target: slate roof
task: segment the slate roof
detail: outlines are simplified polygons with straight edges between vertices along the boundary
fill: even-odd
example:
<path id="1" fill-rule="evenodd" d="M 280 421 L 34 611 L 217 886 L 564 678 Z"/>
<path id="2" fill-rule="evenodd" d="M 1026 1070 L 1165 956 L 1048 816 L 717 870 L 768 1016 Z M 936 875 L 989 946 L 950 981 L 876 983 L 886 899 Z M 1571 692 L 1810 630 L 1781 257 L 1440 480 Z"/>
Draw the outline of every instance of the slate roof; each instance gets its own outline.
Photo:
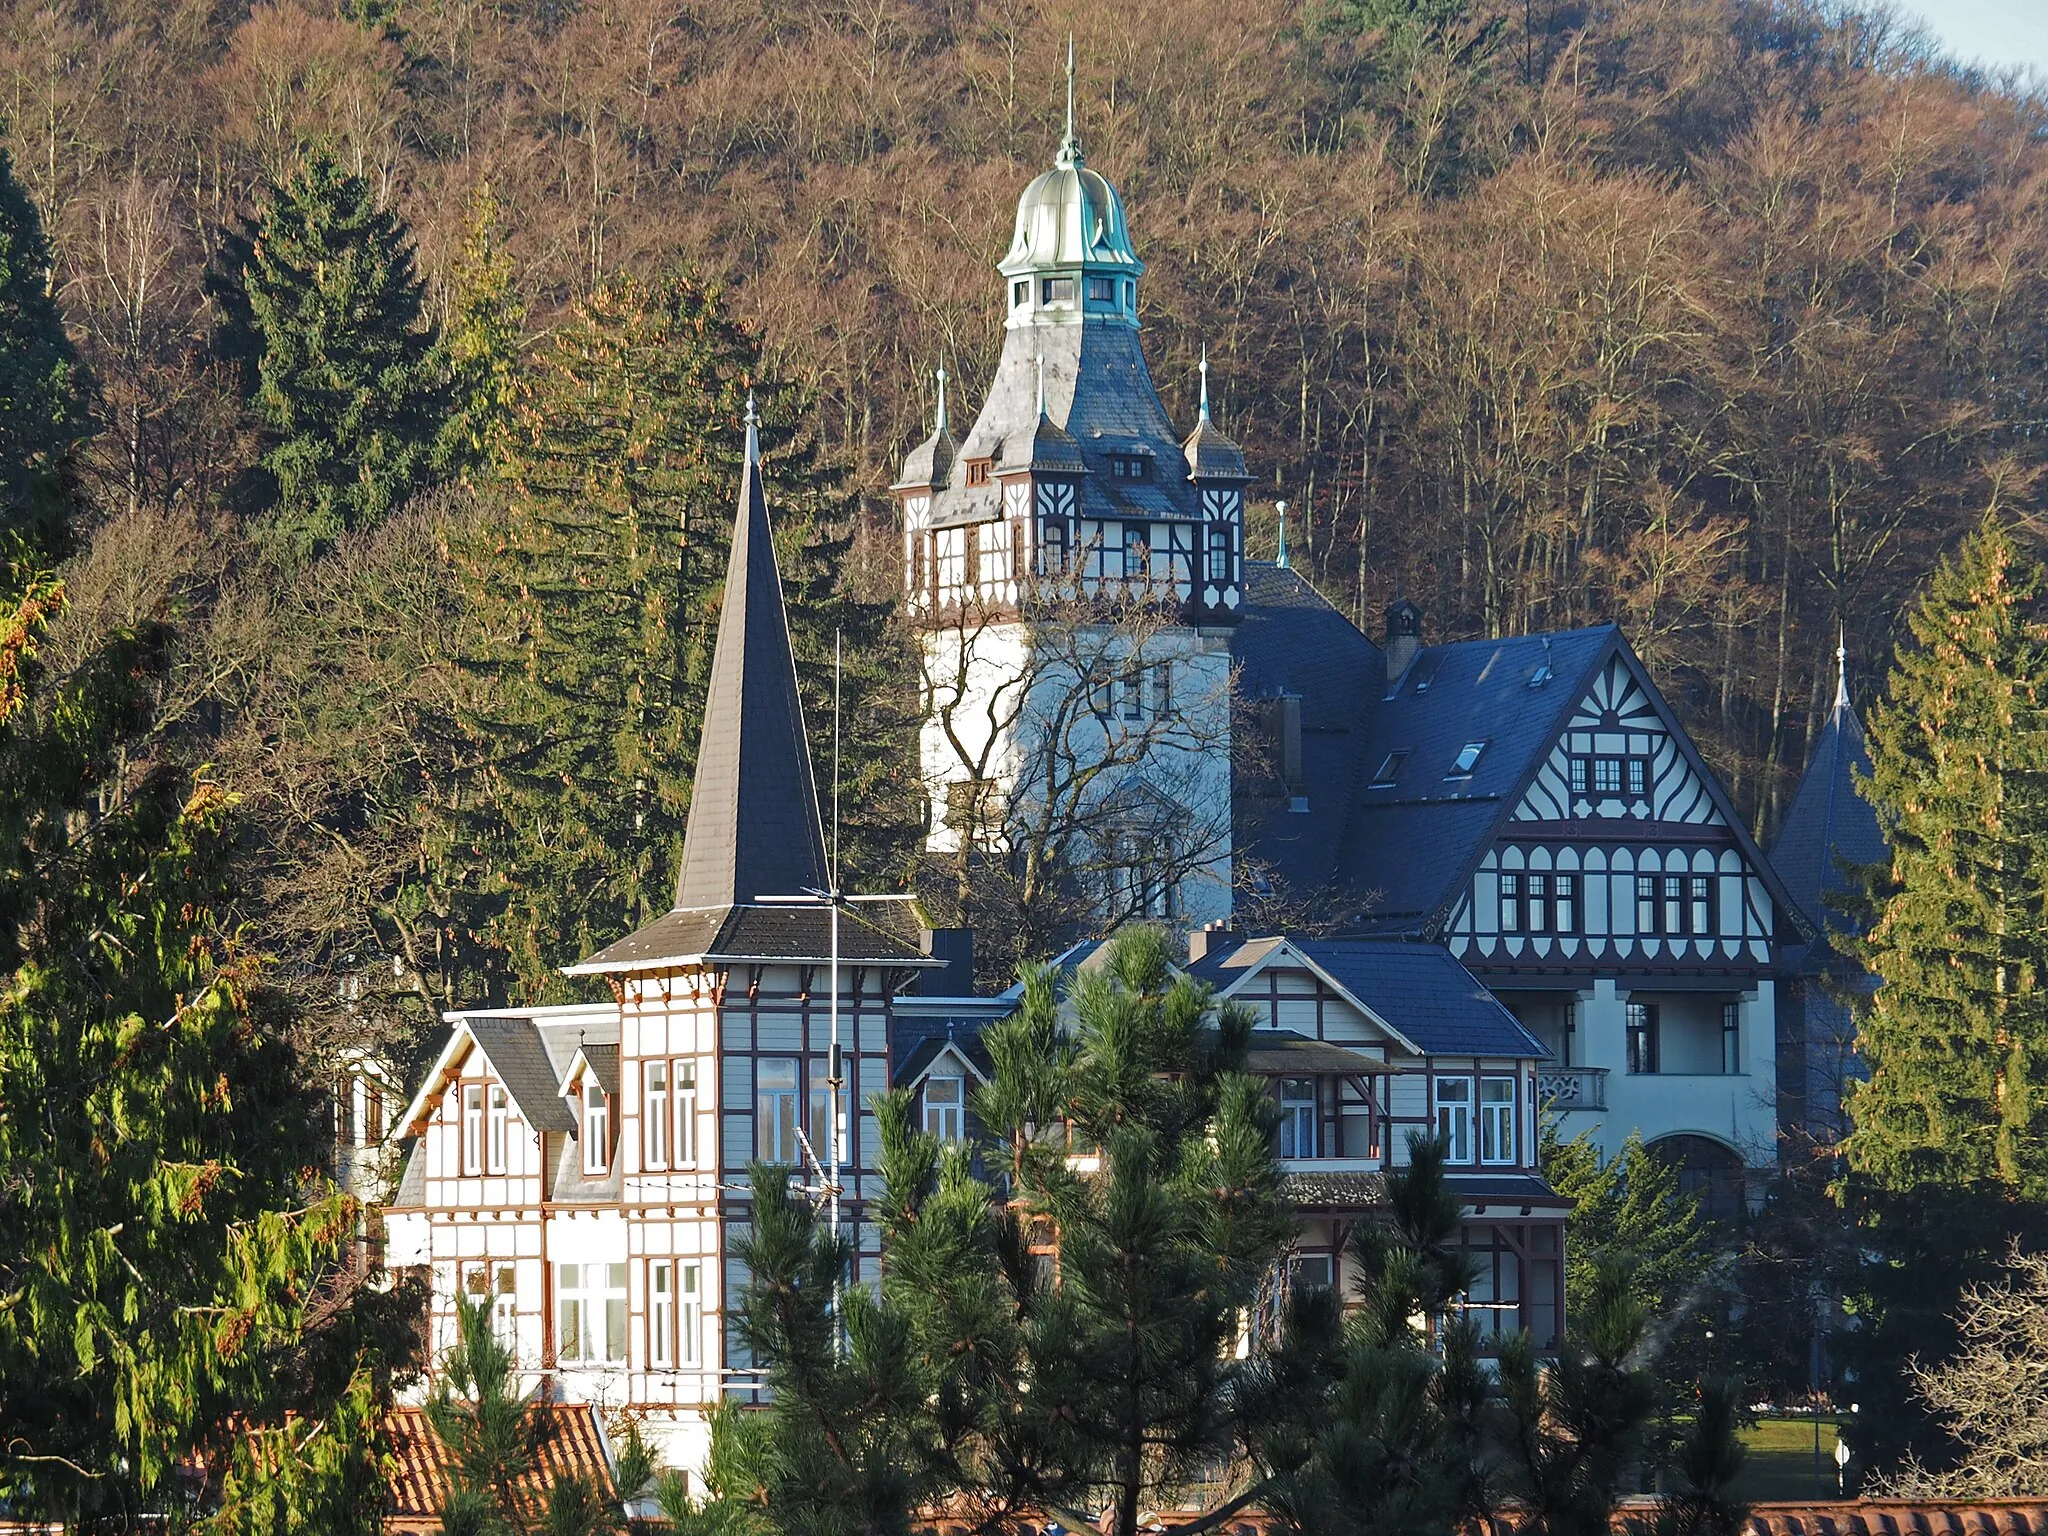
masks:
<path id="1" fill-rule="evenodd" d="M 566 1132 L 575 1128 L 574 1117 L 559 1093 L 562 1064 L 552 1061 L 540 1029 L 528 1018 L 471 1017 L 465 1020 L 467 1028 L 520 1109 L 528 1125 L 540 1130 Z"/>
<path id="2" fill-rule="evenodd" d="M 1824 934 L 1827 928 L 1842 929 L 1845 919 L 1829 907 L 1827 897 L 1851 889 L 1841 865 L 1880 864 L 1889 854 L 1875 807 L 1857 791 L 1855 777 L 1870 775 L 1871 765 L 1862 725 L 1850 703 L 1844 678 L 1791 806 L 1770 851 L 1770 859 L 1789 892 L 1822 935 L 1805 957 L 1809 969 L 1818 969 L 1830 955 Z"/>
<path id="3" fill-rule="evenodd" d="M 1374 928 L 1401 933 L 1425 933 L 1456 895 L 1492 830 L 1507 813 L 1620 638 L 1614 625 L 1572 631 L 1424 647 L 1373 711 L 1368 755 L 1355 784 L 1338 867 L 1365 906 L 1366 921 Z M 1469 777 L 1446 778 L 1464 745 L 1486 743 Z M 1367 787 L 1389 754 L 1406 753 L 1388 789 Z M 1536 688 L 1529 684 L 1546 665 L 1552 679 Z"/>
<path id="4" fill-rule="evenodd" d="M 1309 1210 L 1351 1210 L 1384 1206 L 1387 1202 L 1387 1183 L 1384 1174 L 1358 1171 L 1282 1173 L 1281 1192 L 1298 1207 Z"/>
<path id="5" fill-rule="evenodd" d="M 1291 1029 L 1255 1029 L 1251 1035 L 1245 1065 L 1247 1072 L 1275 1075 L 1385 1075 L 1393 1070 L 1381 1061 L 1346 1047 L 1314 1039 Z"/>
<path id="6" fill-rule="evenodd" d="M 754 961 L 827 961 L 831 950 L 829 912 L 821 906 L 754 905 L 671 912 L 563 971 L 571 975 L 658 969 L 679 964 Z M 891 906 L 841 911 L 840 954 L 843 962 L 885 962 L 919 967 L 944 964 L 928 956 L 913 939 L 890 931 L 887 921 L 871 915 Z"/>
<path id="7" fill-rule="evenodd" d="M 949 1046 L 959 1052 L 985 1079 L 992 1078 L 995 1066 L 980 1039 L 978 1028 L 953 1035 L 931 1035 L 920 1039 L 903 1059 L 892 1075 L 892 1086 L 904 1086 L 920 1080 Z"/>

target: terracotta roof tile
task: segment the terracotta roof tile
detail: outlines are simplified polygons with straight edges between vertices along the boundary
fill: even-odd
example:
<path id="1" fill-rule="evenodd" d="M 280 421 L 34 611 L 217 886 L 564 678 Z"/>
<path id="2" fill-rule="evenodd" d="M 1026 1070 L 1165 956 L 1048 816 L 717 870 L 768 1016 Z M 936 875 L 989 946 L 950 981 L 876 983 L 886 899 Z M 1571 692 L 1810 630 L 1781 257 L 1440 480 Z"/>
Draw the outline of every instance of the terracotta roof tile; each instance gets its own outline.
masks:
<path id="1" fill-rule="evenodd" d="M 394 1407 L 386 1421 L 394 1444 L 386 1527 L 392 1533 L 438 1532 L 440 1513 L 450 1488 L 449 1455 L 420 1407 Z M 610 1463 L 595 1411 L 587 1405 L 535 1404 L 531 1411 L 541 1419 L 536 1472 L 522 1482 L 521 1491 L 538 1510 L 548 1488 L 570 1477 L 589 1478 L 607 1498 L 611 1494 Z"/>

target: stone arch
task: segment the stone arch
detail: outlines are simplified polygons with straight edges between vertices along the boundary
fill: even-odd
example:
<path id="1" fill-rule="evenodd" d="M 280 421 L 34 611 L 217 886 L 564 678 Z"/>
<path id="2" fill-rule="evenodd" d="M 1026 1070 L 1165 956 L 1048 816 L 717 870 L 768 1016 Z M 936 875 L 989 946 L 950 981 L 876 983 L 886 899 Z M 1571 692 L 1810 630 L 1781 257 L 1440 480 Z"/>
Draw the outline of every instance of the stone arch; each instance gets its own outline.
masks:
<path id="1" fill-rule="evenodd" d="M 1744 1160 L 1737 1148 L 1718 1138 L 1695 1133 L 1674 1133 L 1647 1143 L 1646 1150 L 1677 1171 L 1680 1193 L 1696 1196 L 1702 1213 L 1715 1220 L 1732 1223 L 1741 1219 L 1747 1209 L 1748 1173 Z"/>

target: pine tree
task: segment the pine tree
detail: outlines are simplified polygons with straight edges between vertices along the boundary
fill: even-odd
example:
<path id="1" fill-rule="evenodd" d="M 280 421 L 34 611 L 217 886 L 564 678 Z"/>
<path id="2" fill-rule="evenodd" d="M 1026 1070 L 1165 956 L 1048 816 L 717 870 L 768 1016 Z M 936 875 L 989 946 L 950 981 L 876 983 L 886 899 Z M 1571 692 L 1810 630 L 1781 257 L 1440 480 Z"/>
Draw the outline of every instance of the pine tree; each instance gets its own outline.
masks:
<path id="1" fill-rule="evenodd" d="M 760 399 L 767 491 L 816 762 L 828 765 L 833 630 L 845 632 L 847 803 L 879 802 L 896 816 L 877 835 L 849 826 L 849 869 L 886 869 L 915 835 L 908 718 L 893 695 L 884 608 L 853 599 L 837 582 L 855 513 L 852 501 L 791 428 L 803 402 L 790 390 L 761 379 L 757 344 L 724 314 L 718 293 L 678 274 L 649 286 L 621 277 L 582 302 L 534 368 L 482 543 L 463 552 L 477 627 L 488 639 L 462 662 L 475 687 L 463 724 L 488 772 L 471 800 L 452 806 L 440 853 L 440 893 L 460 942 L 496 947 L 528 993 L 559 986 L 554 969 L 669 909 L 688 801 L 718 600 L 741 468 L 743 411 L 751 382 Z"/>
<path id="2" fill-rule="evenodd" d="M 118 634 L 61 677 L 41 670 L 41 634 L 63 603 L 61 589 L 44 580 L 0 615 L 0 1167 L 0 1499 L 15 1516 L 49 1516 L 86 1531 L 188 1503 L 171 1470 L 188 1457 L 222 1476 L 216 1528 L 256 1536 L 296 1529 L 376 1531 L 378 1426 L 396 1371 L 408 1363 L 419 1287 L 376 1288 L 354 1253 L 359 1210 L 314 1174 L 331 1152 L 318 1103 L 265 998 L 257 962 L 237 950 L 231 920 L 232 805 L 219 790 L 163 764 L 123 775 L 169 657 L 162 633 Z"/>
<path id="3" fill-rule="evenodd" d="M 269 195 L 258 218 L 226 241 L 209 284 L 224 314 L 220 350 L 241 365 L 251 407 L 263 430 L 265 485 L 251 493 L 268 539 L 289 556 L 305 559 L 350 529 L 380 520 L 420 483 L 444 418 L 444 396 L 437 375 L 434 337 L 422 314 L 423 287 L 415 271 L 410 235 L 400 217 L 378 206 L 368 180 L 346 172 L 329 151 L 315 150 Z"/>
<path id="4" fill-rule="evenodd" d="M 65 525 L 64 479 L 71 450 L 86 433 L 88 420 L 79 368 L 50 288 L 51 253 L 36 210 L 14 174 L 7 151 L 0 147 L 0 573 L 33 556 L 59 552 Z M 19 588 L 20 577 L 10 584 L 0 580 L 0 596 Z"/>
<path id="5" fill-rule="evenodd" d="M 1850 1088 L 1847 1158 L 1854 1173 L 1881 1189 L 1992 1186 L 2035 1202 L 2048 1197 L 2048 834 L 2048 649 L 2042 629 L 2042 569 L 1999 523 L 1989 522 L 1938 568 L 1908 623 L 1912 641 L 1901 646 L 1885 699 L 1872 713 L 1869 735 L 1873 772 L 1866 789 L 1886 824 L 1892 857 L 1884 896 L 1865 946 L 1866 961 L 1881 982 L 1858 1024 L 1859 1047 L 1870 1076 Z"/>
<path id="6" fill-rule="evenodd" d="M 474 192 L 464 242 L 452 276 L 452 305 L 441 343 L 449 394 L 449 415 L 441 434 L 437 457 L 445 472 L 472 476 L 498 463 L 507 446 L 517 400 L 526 313 L 516 290 L 511 260 L 504 248 L 500 208 L 487 180 L 479 182 Z"/>
<path id="7" fill-rule="evenodd" d="M 1567 1316 L 1590 1300 L 1602 1263 L 1617 1258 L 1632 1266 L 1636 1289 L 1652 1312 L 1661 1312 L 1697 1285 L 1707 1270 L 1711 1246 L 1695 1200 L 1680 1191 L 1677 1168 L 1650 1153 L 1633 1131 L 1613 1158 L 1603 1159 L 1587 1132 L 1565 1142 L 1547 1122 L 1541 1142 L 1541 1166 L 1553 1189 L 1573 1203 L 1567 1226 L 1566 1257 Z"/>

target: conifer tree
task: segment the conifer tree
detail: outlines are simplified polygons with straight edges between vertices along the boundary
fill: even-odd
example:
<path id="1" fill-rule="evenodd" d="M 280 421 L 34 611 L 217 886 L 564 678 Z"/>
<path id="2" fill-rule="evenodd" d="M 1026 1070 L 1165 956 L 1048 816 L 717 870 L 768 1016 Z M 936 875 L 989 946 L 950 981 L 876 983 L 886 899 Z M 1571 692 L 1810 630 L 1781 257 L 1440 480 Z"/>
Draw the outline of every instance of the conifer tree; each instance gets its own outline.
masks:
<path id="1" fill-rule="evenodd" d="M 51 253 L 36 210 L 14 173 L 7 150 L 0 146 L 0 567 L 59 549 L 65 523 L 63 481 L 70 452 L 86 431 L 88 422 L 78 365 L 50 289 Z"/>
<path id="2" fill-rule="evenodd" d="M 473 194 L 464 242 L 452 275 L 452 305 L 441 343 L 449 396 L 449 412 L 439 443 L 440 467 L 457 475 L 472 476 L 496 464 L 506 449 L 517 400 L 526 313 L 515 287 L 512 262 L 504 247 L 500 207 L 487 181 L 480 181 Z"/>
<path id="3" fill-rule="evenodd" d="M 1925 596 L 1908 618 L 1911 641 L 1901 646 L 1885 700 L 1871 712 L 1869 741 L 1873 770 L 1866 789 L 1885 822 L 1892 861 L 1864 953 L 1880 984 L 1858 1023 L 1859 1047 L 1870 1075 L 1850 1088 L 1847 1157 L 1853 1171 L 1878 1189 L 1993 1187 L 2035 1202 L 2048 1197 L 2048 866 L 2048 646 L 2041 623 L 2042 568 L 2001 524 L 1989 521 L 1936 570 Z"/>
<path id="4" fill-rule="evenodd" d="M 554 969 L 669 909 L 692 778 L 719 593 L 740 477 L 745 402 L 751 385 L 759 396 L 767 494 L 817 764 L 828 765 L 833 630 L 845 637 L 846 805 L 880 804 L 882 828 L 849 824 L 846 855 L 853 871 L 885 866 L 908 846 L 917 801 L 906 717 L 893 694 L 883 608 L 848 596 L 837 579 L 850 539 L 854 504 L 792 428 L 803 403 L 792 391 L 761 379 L 757 344 L 723 312 L 719 294 L 680 274 L 649 285 L 620 277 L 581 303 L 533 369 L 482 542 L 463 552 L 474 615 L 487 640 L 462 661 L 476 688 L 463 726 L 489 769 L 474 799 L 452 810 L 441 849 L 441 896 L 466 942 L 496 947 L 529 993 L 558 985 Z"/>
<path id="5" fill-rule="evenodd" d="M 63 605 L 61 588 L 38 580 L 23 601 L 0 610 L 0 1169 L 0 1501 L 14 1516 L 53 1517 L 83 1531 L 188 1504 L 170 1478 L 183 1457 L 219 1475 L 217 1528 L 253 1536 L 308 1528 L 377 1530 L 379 1425 L 396 1370 L 406 1367 L 419 1288 L 378 1289 L 353 1255 L 359 1210 L 315 1173 L 331 1154 L 322 1108 L 265 1001 L 258 964 L 238 950 L 229 921 L 233 807 L 220 791 L 165 764 L 122 775 L 168 657 L 162 633 L 116 635 L 63 676 L 42 670 L 42 634 Z"/>
<path id="6" fill-rule="evenodd" d="M 345 532 L 381 518 L 410 493 L 426 470 L 445 415 L 432 331 L 425 321 L 409 233 L 399 216 L 378 206 L 368 180 L 350 173 L 325 149 L 310 152 L 283 182 L 272 187 L 258 218 L 227 240 L 209 284 L 224 313 L 220 349 L 241 366 L 252 409 L 263 430 L 265 484 L 251 493 L 266 536 L 282 552 L 301 559 L 317 552 Z"/>

